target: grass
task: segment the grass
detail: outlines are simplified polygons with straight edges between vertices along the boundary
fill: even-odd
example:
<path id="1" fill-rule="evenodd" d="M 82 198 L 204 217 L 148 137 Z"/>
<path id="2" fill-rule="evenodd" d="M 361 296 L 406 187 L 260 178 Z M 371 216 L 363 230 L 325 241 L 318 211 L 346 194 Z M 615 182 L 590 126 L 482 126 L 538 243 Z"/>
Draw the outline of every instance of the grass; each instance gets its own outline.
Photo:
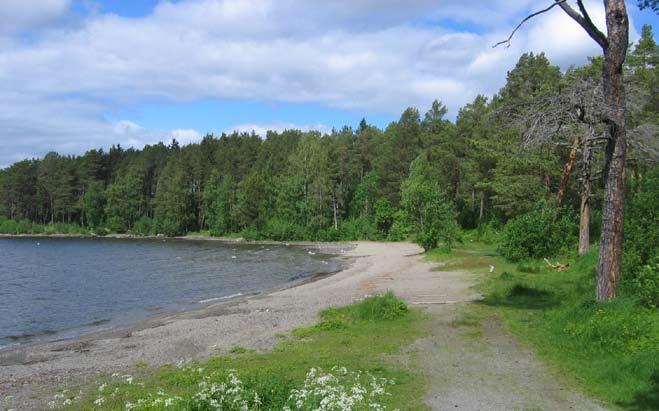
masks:
<path id="1" fill-rule="evenodd" d="M 320 321 L 314 326 L 298 329 L 282 340 L 273 351 L 265 353 L 259 353 L 240 347 L 234 347 L 228 355 L 212 357 L 208 361 L 180 368 L 174 365 L 157 368 L 141 368 L 132 375 L 131 383 L 127 383 L 127 376 L 104 376 L 83 389 L 82 398 L 62 408 L 68 410 L 85 410 L 89 409 L 112 410 L 125 409 L 126 402 L 133 402 L 161 391 L 168 395 L 190 398 L 198 391 L 200 382 L 205 376 L 224 374 L 232 368 L 247 387 L 261 393 L 265 403 L 271 405 L 260 409 L 281 409 L 281 402 L 285 401 L 291 388 L 300 386 L 311 368 L 321 368 L 328 371 L 335 366 L 344 366 L 351 370 L 372 374 L 376 377 L 396 381 L 386 390 L 392 394 L 381 401 L 388 409 L 413 410 L 425 409 L 423 402 L 425 391 L 424 376 L 416 367 L 410 368 L 407 363 L 415 364 L 415 359 L 402 349 L 426 333 L 427 326 L 426 319 L 420 311 L 410 310 L 392 294 L 388 292 L 385 296 L 372 297 L 346 307 L 328 309 L 322 313 Z M 65 397 L 59 397 L 58 405 L 73 395 L 65 392 Z M 99 406 L 93 403 L 101 395 L 105 401 Z"/>
<path id="2" fill-rule="evenodd" d="M 529 345 L 570 384 L 576 384 L 591 395 L 612 405 L 631 410 L 659 410 L 659 311 L 643 308 L 634 297 L 623 295 L 611 303 L 599 303 L 594 300 L 596 253 L 592 252 L 582 257 L 567 259 L 571 266 L 566 272 L 556 272 L 539 259 L 513 264 L 498 256 L 493 247 L 476 243 L 469 243 L 449 254 L 441 251 L 431 251 L 429 258 L 442 263 L 442 270 L 465 270 L 480 274 L 479 291 L 486 297 L 471 312 L 472 316 L 490 317 L 495 316 L 503 320 L 509 330 Z M 494 272 L 489 273 L 491 265 L 495 267 Z"/>

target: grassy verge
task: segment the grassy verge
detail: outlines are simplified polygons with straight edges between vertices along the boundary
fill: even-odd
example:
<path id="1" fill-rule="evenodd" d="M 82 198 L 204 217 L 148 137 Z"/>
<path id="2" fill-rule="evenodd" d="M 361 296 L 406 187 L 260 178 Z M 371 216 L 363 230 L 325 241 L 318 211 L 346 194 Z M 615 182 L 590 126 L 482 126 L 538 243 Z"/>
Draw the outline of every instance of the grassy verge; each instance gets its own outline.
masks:
<path id="1" fill-rule="evenodd" d="M 364 404 L 377 403 L 388 409 L 415 410 L 424 409 L 423 400 L 425 388 L 423 375 L 417 369 L 413 353 L 405 353 L 404 348 L 425 333 L 426 320 L 419 311 L 410 310 L 392 294 L 379 297 L 372 297 L 347 307 L 329 309 L 322 314 L 320 322 L 314 326 L 295 330 L 288 336 L 282 336 L 282 341 L 272 352 L 260 353 L 235 346 L 228 355 L 213 357 L 204 363 L 182 366 L 173 365 L 154 369 L 140 363 L 137 371 L 131 375 L 104 376 L 81 391 L 58 393 L 53 405 L 69 410 L 125 410 L 127 404 L 133 404 L 135 410 L 183 409 L 190 410 L 226 409 L 231 410 L 281 410 L 288 406 L 292 409 L 315 409 L 321 397 L 354 402 L 353 410 L 377 409 Z M 241 408 L 244 400 L 249 408 Z M 296 406 L 297 399 L 301 401 L 301 407 Z M 366 400 L 360 402 L 359 394 Z M 225 408 L 215 408 L 219 403 Z M 220 401 L 214 405 L 211 400 Z"/>
<path id="2" fill-rule="evenodd" d="M 570 263 L 570 268 L 562 273 L 550 268 L 544 261 L 534 260 L 513 264 L 498 256 L 493 247 L 471 243 L 449 254 L 436 251 L 429 257 L 445 264 L 444 269 L 468 270 L 482 274 L 479 289 L 486 298 L 474 309 L 481 317 L 495 315 L 503 320 L 511 332 L 527 343 L 545 360 L 560 371 L 562 375 L 592 395 L 614 405 L 633 410 L 659 410 L 659 312 L 642 307 L 634 298 L 623 295 L 612 303 L 598 303 L 594 299 L 596 253 L 590 253 L 582 257 L 569 259 L 560 263 Z M 490 264 L 495 267 L 494 273 L 489 273 Z"/>

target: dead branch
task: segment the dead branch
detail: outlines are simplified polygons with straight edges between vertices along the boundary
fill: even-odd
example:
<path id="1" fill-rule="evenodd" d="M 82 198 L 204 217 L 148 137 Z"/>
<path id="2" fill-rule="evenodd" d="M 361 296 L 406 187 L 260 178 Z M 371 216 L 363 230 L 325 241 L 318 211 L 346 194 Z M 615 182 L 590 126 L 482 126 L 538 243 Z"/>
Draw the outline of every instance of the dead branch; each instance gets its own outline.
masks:
<path id="1" fill-rule="evenodd" d="M 527 21 L 541 14 L 545 13 L 549 11 L 554 7 L 560 4 L 565 2 L 567 0 L 556 0 L 556 2 L 546 8 L 533 13 L 527 16 L 523 19 L 520 22 L 513 30 L 507 39 L 499 42 L 492 46 L 494 49 L 498 46 L 503 44 L 507 44 L 506 48 L 510 46 L 510 42 L 512 38 L 522 25 Z"/>
<path id="2" fill-rule="evenodd" d="M 560 272 L 567 270 L 570 266 L 570 264 L 569 263 L 563 264 L 557 261 L 555 264 L 553 264 L 546 258 L 544 258 L 544 260 L 550 267 L 555 269 Z"/>

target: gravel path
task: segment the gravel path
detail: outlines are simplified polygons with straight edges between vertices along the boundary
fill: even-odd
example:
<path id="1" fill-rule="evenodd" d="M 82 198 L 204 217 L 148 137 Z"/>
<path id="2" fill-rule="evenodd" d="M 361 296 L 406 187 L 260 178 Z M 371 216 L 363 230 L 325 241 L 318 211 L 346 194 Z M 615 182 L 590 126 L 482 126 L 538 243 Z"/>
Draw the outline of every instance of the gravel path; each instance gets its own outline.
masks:
<path id="1" fill-rule="evenodd" d="M 154 366 L 193 360 L 201 360 L 211 355 L 225 353 L 235 346 L 264 350 L 272 348 L 278 341 L 277 334 L 316 322 L 319 312 L 327 307 L 345 305 L 367 295 L 392 290 L 409 304 L 426 310 L 431 315 L 431 332 L 428 338 L 418 341 L 412 349 L 419 351 L 420 364 L 429 374 L 429 394 L 427 402 L 432 409 L 443 410 L 580 409 L 603 409 L 581 395 L 560 386 L 529 352 L 521 347 L 495 323 L 484 324 L 483 337 L 473 338 L 453 325 L 462 306 L 481 297 L 470 288 L 476 277 L 468 273 L 435 271 L 436 264 L 424 263 L 419 246 L 407 243 L 360 242 L 355 244 L 331 245 L 338 253 L 352 260 L 350 267 L 334 275 L 293 288 L 209 306 L 199 310 L 156 318 L 106 332 L 90 335 L 71 341 L 45 344 L 0 352 L 0 408 L 39 409 L 52 394 L 54 387 L 74 386 L 101 372 L 128 372 L 140 361 Z"/>

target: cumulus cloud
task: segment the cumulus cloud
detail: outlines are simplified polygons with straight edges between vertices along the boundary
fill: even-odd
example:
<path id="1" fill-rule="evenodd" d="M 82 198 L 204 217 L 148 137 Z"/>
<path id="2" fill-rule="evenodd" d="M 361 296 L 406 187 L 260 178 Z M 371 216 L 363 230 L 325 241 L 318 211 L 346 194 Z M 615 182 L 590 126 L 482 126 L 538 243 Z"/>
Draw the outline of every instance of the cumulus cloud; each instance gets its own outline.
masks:
<path id="1" fill-rule="evenodd" d="M 476 0 L 468 3 L 451 0 L 339 0 L 328 2 L 293 0 L 187 0 L 176 2 L 162 1 L 149 15 L 141 18 L 125 18 L 112 14 L 91 14 L 74 26 L 60 26 L 38 34 L 28 43 L 19 34 L 0 36 L 0 109 L 0 141 L 7 148 L 0 153 L 0 166 L 25 156 L 41 155 L 52 149 L 68 153 L 119 142 L 135 146 L 173 137 L 184 143 L 198 140 L 206 129 L 150 130 L 130 121 L 108 121 L 104 114 L 146 102 L 177 103 L 208 99 L 226 99 L 307 104 L 372 113 L 400 113 L 407 105 L 426 109 L 436 97 L 445 102 L 452 113 L 479 94 L 491 95 L 503 85 L 506 75 L 523 51 L 546 51 L 550 59 L 564 68 L 600 51 L 581 29 L 558 9 L 531 21 L 516 36 L 510 48 L 490 48 L 493 43 L 506 37 L 516 22 L 538 4 L 529 0 Z M 14 34 L 58 19 L 70 7 L 70 0 L 39 0 L 40 7 L 28 7 L 24 0 L 6 0 L 0 12 L 0 26 Z M 263 126 L 278 129 L 289 127 L 284 118 L 281 123 L 236 125 L 236 129 L 263 132 Z M 593 1 L 587 3 L 596 21 L 602 20 L 601 3 Z"/>
<path id="2" fill-rule="evenodd" d="M 70 6 L 71 0 L 3 0 L 0 10 L 0 33 L 6 33 L 17 32 L 27 30 L 37 30 L 44 25 L 46 25 L 62 16 Z"/>

